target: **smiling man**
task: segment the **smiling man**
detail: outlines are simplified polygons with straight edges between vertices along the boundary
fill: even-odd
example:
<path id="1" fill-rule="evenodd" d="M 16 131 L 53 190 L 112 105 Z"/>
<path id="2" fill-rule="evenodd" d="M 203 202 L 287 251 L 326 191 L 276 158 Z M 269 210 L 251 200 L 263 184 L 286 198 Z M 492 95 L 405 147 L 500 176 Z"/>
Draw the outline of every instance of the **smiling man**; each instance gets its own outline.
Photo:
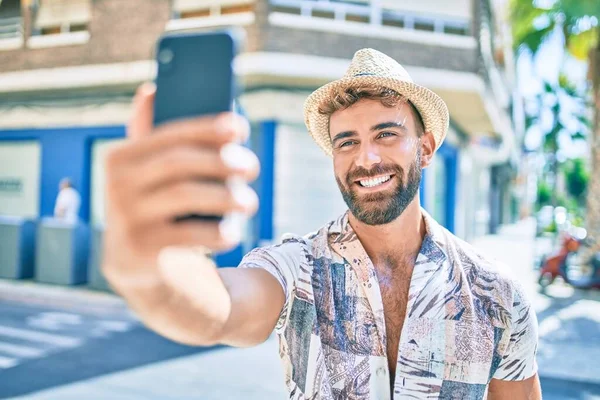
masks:
<path id="1" fill-rule="evenodd" d="M 446 105 L 434 92 L 413 83 L 404 69 L 392 59 L 370 48 L 357 52 L 345 77 L 316 90 L 305 103 L 305 118 L 308 130 L 319 146 L 332 158 L 337 183 L 349 210 L 314 233 L 304 236 L 288 236 L 278 245 L 256 249 L 246 255 L 238 268 L 216 270 L 202 252 L 170 252 L 161 249 L 170 245 L 225 247 L 240 239 L 227 218 L 220 226 L 210 222 L 173 223 L 174 215 L 224 213 L 235 210 L 253 213 L 257 202 L 246 187 L 214 186 L 215 178 L 227 183 L 229 175 L 254 179 L 259 166 L 249 151 L 228 143 L 246 135 L 248 126 L 233 117 L 179 121 L 150 136 L 152 91 L 140 90 L 129 134 L 135 139 L 110 155 L 108 166 L 109 219 L 104 271 L 112 284 L 155 331 L 180 342 L 202 345 L 221 343 L 239 346 L 255 345 L 265 340 L 274 329 L 278 336 L 290 399 L 511 399 L 541 399 L 536 360 L 537 322 L 532 307 L 518 282 L 504 275 L 503 268 L 448 232 L 421 208 L 418 195 L 423 168 L 428 167 L 446 135 L 449 119 Z M 144 177 L 147 190 L 119 184 L 129 177 Z"/>

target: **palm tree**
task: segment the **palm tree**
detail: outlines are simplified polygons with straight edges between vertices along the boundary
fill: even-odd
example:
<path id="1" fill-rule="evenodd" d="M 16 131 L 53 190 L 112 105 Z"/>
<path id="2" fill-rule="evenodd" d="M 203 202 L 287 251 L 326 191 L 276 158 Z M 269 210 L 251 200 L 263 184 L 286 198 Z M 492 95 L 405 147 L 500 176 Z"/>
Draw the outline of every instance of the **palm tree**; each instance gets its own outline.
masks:
<path id="1" fill-rule="evenodd" d="M 591 84 L 591 92 L 593 112 L 593 122 L 588 139 L 591 150 L 591 170 L 586 203 L 586 228 L 590 237 L 594 239 L 593 244 L 587 250 L 587 254 L 600 250 L 600 44 L 600 1 L 596 0 L 510 0 L 510 10 L 514 47 L 517 52 L 527 49 L 535 55 L 543 44 L 555 33 L 562 35 L 566 54 L 579 60 L 588 61 L 588 79 Z"/>
<path id="2" fill-rule="evenodd" d="M 561 75 L 558 84 L 553 84 L 549 82 L 544 82 L 544 90 L 528 101 L 529 109 L 536 108 L 526 114 L 526 129 L 541 123 L 541 112 L 545 107 L 550 111 L 551 125 L 544 133 L 543 142 L 539 149 L 543 152 L 547 168 L 544 174 L 546 180 L 551 179 L 552 187 L 551 205 L 557 207 L 557 189 L 560 161 L 560 137 L 569 136 L 573 140 L 579 140 L 587 138 L 583 133 L 588 130 L 588 118 L 586 114 L 586 105 L 582 98 L 582 94 Z M 569 122 L 574 117 L 581 122 L 573 128 Z M 563 107 L 568 104 L 576 108 L 572 111 L 566 112 Z"/>

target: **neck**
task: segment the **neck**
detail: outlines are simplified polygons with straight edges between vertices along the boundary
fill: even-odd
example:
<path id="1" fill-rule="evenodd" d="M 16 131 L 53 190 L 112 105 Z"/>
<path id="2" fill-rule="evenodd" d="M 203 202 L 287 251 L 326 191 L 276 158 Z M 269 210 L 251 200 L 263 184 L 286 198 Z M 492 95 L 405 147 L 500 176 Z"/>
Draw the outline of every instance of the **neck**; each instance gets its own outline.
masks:
<path id="1" fill-rule="evenodd" d="M 375 265 L 380 264 L 389 264 L 389 259 L 398 260 L 417 257 L 424 237 L 426 233 L 426 229 L 420 205 L 418 193 L 414 199 L 402 213 L 402 214 L 390 223 L 383 225 L 368 225 L 358 220 L 350 213 L 349 218 L 349 222 L 371 260 Z"/>

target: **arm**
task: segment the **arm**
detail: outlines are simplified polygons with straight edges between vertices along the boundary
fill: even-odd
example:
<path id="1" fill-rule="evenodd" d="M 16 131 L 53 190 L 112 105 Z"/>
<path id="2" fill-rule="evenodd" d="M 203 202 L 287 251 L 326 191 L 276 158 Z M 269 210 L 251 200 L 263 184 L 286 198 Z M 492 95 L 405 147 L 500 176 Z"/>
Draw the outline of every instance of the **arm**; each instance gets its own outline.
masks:
<path id="1" fill-rule="evenodd" d="M 115 289 L 121 293 L 147 326 L 163 336 L 175 341 L 190 345 L 202 345 L 225 344 L 235 346 L 250 346 L 258 344 L 266 340 L 274 328 L 285 301 L 284 292 L 280 283 L 269 273 L 262 269 L 228 268 L 216 269 L 209 259 L 196 255 L 198 262 L 193 265 L 185 262 L 167 266 L 175 271 L 147 289 L 129 290 L 115 286 Z"/>
<path id="2" fill-rule="evenodd" d="M 221 251 L 235 246 L 240 241 L 242 229 L 230 215 L 237 213 L 253 215 L 258 207 L 258 198 L 246 183 L 256 178 L 259 169 L 258 160 L 251 151 L 236 144 L 245 140 L 249 133 L 247 120 L 231 114 L 177 121 L 154 128 L 152 121 L 154 89 L 145 85 L 138 92 L 134 101 L 133 117 L 128 127 L 128 139 L 110 152 L 106 160 L 106 201 L 107 229 L 104 236 L 103 272 L 113 289 L 123 297 L 146 325 L 160 334 L 179 342 L 194 345 L 209 345 L 217 343 L 251 345 L 265 340 L 273 329 L 284 304 L 284 293 L 278 280 L 264 270 L 217 269 L 205 249 Z M 224 221 L 191 220 L 176 222 L 176 217 L 189 214 L 206 215 L 225 215 Z"/>
<path id="3" fill-rule="evenodd" d="M 488 400 L 542 400 L 540 382 L 537 373 L 535 375 L 527 379 L 520 381 L 507 381 L 496 379 L 492 379 L 489 386 L 488 395 Z"/>
<path id="4" fill-rule="evenodd" d="M 62 196 L 62 192 L 59 192 L 55 204 L 54 212 L 54 216 L 57 218 L 62 218 L 64 215 L 64 208 Z"/>
<path id="5" fill-rule="evenodd" d="M 537 320 L 534 310 L 521 285 L 515 281 L 514 288 L 510 330 L 507 334 L 508 340 L 502 359 L 489 385 L 488 392 L 488 400 L 541 400 L 541 389 L 537 369 L 536 355 L 538 340 L 538 327 Z"/>

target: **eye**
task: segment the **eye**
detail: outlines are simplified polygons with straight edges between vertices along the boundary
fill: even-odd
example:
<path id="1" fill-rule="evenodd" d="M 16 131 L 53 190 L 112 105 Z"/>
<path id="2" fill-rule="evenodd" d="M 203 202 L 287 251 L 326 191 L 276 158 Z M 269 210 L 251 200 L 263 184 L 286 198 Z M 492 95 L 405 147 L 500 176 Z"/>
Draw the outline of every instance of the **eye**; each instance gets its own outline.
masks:
<path id="1" fill-rule="evenodd" d="M 396 134 L 395 133 L 386 131 L 387 132 L 383 132 L 377 137 L 387 137 L 396 136 Z"/>
<path id="2" fill-rule="evenodd" d="M 340 148 L 344 147 L 348 147 L 350 145 L 355 143 L 355 141 L 351 140 L 347 140 L 349 141 L 346 141 L 340 144 Z"/>

